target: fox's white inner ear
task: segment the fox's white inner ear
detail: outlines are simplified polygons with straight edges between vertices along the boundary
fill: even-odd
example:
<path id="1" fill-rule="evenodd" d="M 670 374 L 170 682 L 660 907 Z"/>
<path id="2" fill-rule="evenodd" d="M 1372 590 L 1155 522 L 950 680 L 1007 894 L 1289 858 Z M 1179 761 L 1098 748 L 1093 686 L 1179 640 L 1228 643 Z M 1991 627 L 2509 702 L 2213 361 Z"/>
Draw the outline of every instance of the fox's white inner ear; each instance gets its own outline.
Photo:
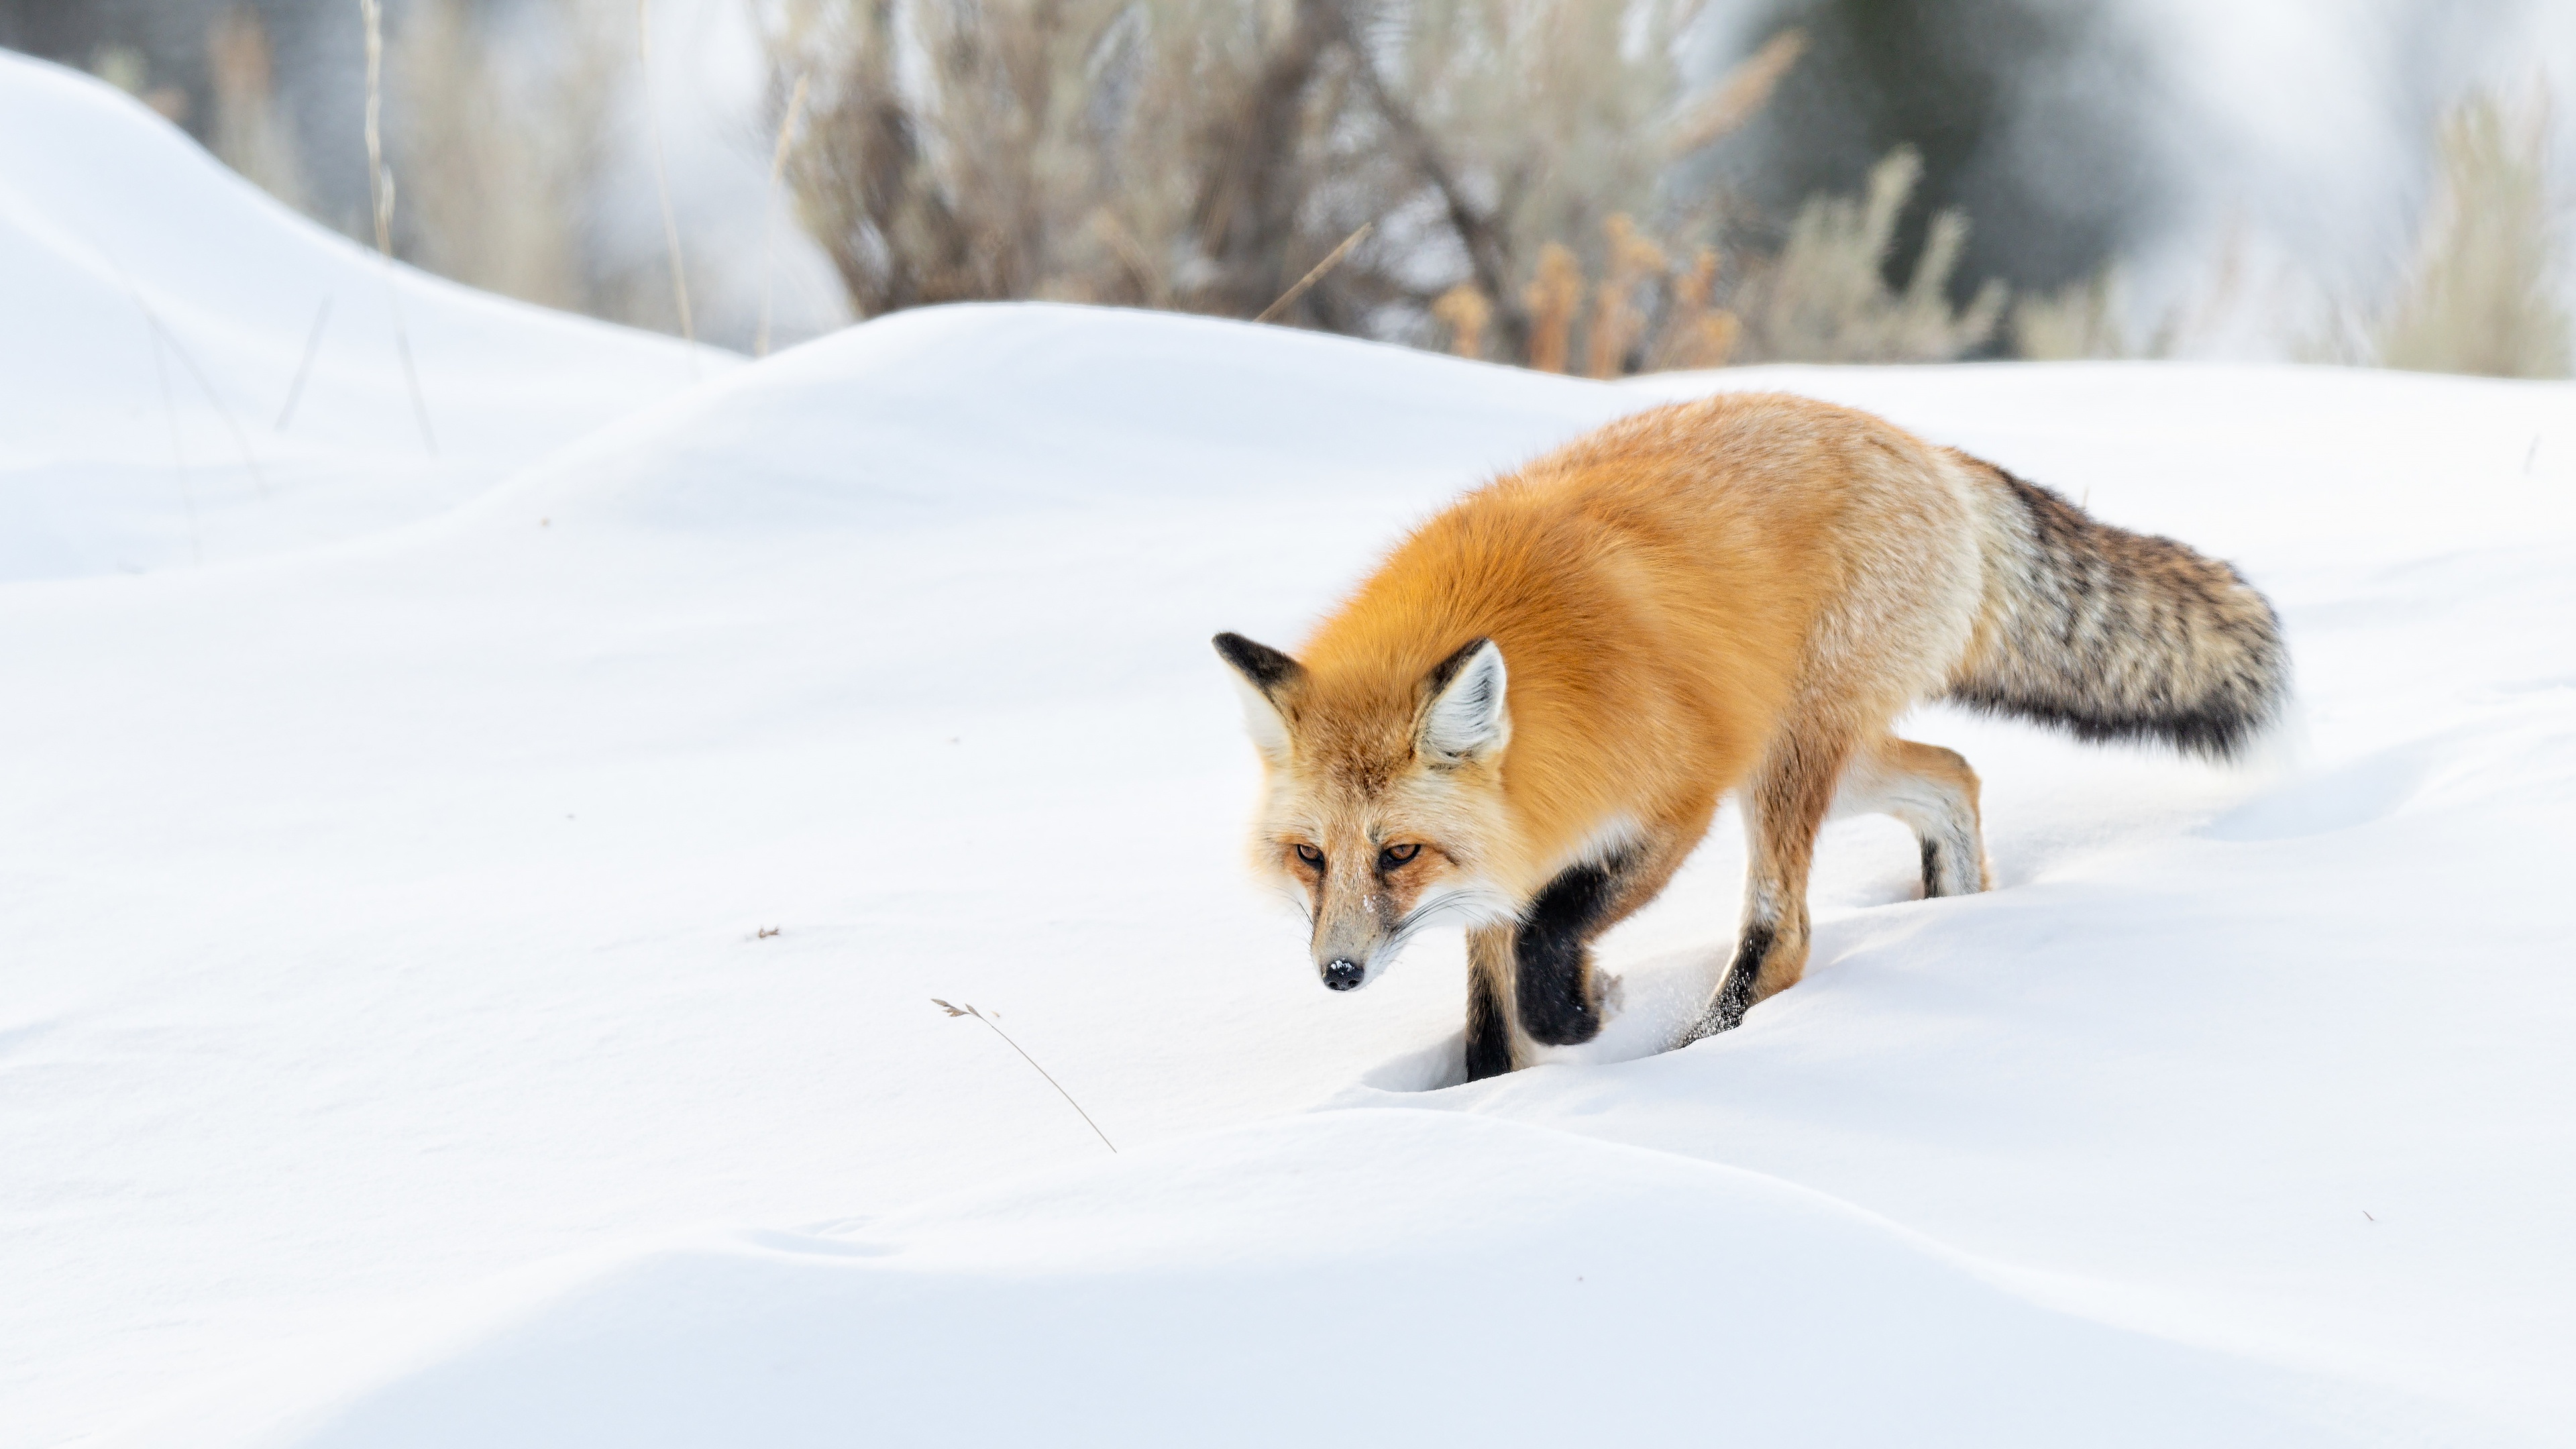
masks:
<path id="1" fill-rule="evenodd" d="M 1261 754 L 1273 764 L 1283 764 L 1288 754 L 1290 734 L 1287 720 L 1279 702 L 1282 692 L 1299 689 L 1306 671 L 1289 655 L 1230 632 L 1217 634 L 1212 641 L 1220 656 L 1226 661 L 1241 692 L 1248 730 Z"/>
<path id="2" fill-rule="evenodd" d="M 1419 735 L 1423 751 L 1434 759 L 1461 761 L 1485 757 L 1499 751 L 1508 740 L 1509 722 L 1506 707 L 1507 676 L 1501 650 L 1491 640 L 1482 640 L 1469 647 L 1463 660 L 1443 663 L 1449 677 L 1426 709 Z"/>
<path id="3" fill-rule="evenodd" d="M 1238 674 L 1234 679 L 1242 704 L 1247 730 L 1259 751 L 1272 761 L 1283 761 L 1289 752 L 1289 733 L 1284 716 L 1265 694 Z"/>

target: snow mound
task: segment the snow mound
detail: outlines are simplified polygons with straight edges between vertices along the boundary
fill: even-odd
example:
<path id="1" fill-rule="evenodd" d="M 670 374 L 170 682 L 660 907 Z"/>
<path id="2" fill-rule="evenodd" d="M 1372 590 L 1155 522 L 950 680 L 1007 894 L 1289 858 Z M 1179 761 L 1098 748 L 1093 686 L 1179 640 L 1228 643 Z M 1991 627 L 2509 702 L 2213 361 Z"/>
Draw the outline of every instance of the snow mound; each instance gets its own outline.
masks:
<path id="1" fill-rule="evenodd" d="M 331 1404 L 245 1427 L 192 1413 L 159 1443 L 337 1449 L 614 1446 L 1080 1443 L 1154 1445 L 1721 1442 L 1878 1448 L 1898 1425 L 1906 1444 L 2315 1445 L 2373 1442 L 2356 1423 L 2393 1427 L 2390 1402 L 2105 1327 L 2031 1304 L 1991 1270 L 1850 1206 L 1751 1172 L 1494 1121 L 1420 1112 L 1368 1112 L 1270 1123 L 898 1214 L 846 1233 L 709 1233 L 513 1279 L 425 1337 L 416 1323 Z"/>
<path id="2" fill-rule="evenodd" d="M 654 415 L 618 419 L 432 527 L 240 567 L 0 588 L 0 642 L 19 683 L 0 754 L 48 765 L 0 777 L 0 939 L 9 942 L 0 1121 L 14 1187 L 0 1198 L 0 1444 L 101 1434 L 129 1404 L 164 1410 L 136 1444 L 1577 1441 L 1649 1434 L 1759 1443 L 2555 1443 L 2576 1423 L 2576 1271 L 2558 1208 L 2576 1189 L 2576 991 L 2562 881 L 2576 781 L 2575 390 L 2290 370 L 2088 367 L 1741 371 L 1613 388 L 1231 323 L 1050 307 L 987 307 L 897 316 L 738 371 Z M 1882 820 L 1834 824 L 1820 846 L 1811 975 L 1722 1039 L 1653 1052 L 1725 956 L 1743 856 L 1728 818 L 1661 899 L 1604 942 L 1627 1005 L 1600 1042 L 1504 1080 L 1453 1085 L 1464 973 L 1455 939 L 1426 941 L 1366 993 L 1318 989 L 1294 925 L 1242 887 L 1238 842 L 1253 766 L 1209 633 L 1293 640 L 1409 521 L 1491 471 L 1619 411 L 1718 387 L 1784 387 L 1863 405 L 2239 564 L 2283 609 L 2308 714 L 2303 758 L 2241 773 L 1928 710 L 1907 733 L 1961 750 L 1980 771 L 1997 891 L 1925 903 L 1903 831 Z M 1113 1159 L 1023 1060 L 932 995 L 990 1010 L 1125 1150 Z"/>
<path id="3" fill-rule="evenodd" d="M 0 581 L 158 568 L 328 542 L 440 511 L 554 447 L 737 365 L 729 355 L 505 301 L 396 266 L 280 206 L 133 99 L 85 75 L 0 51 L 0 274 L 9 277 L 11 345 L 0 351 L 0 390 L 11 399 L 9 430 L 0 440 Z M 401 356 L 407 342 L 429 425 L 425 439 Z"/>
<path id="4" fill-rule="evenodd" d="M 664 413 L 606 429 L 493 496 L 487 512 L 577 524 L 598 517 L 690 534 L 836 525 L 870 527 L 998 518 L 1082 506 L 1160 507 L 1397 494 L 1420 499 L 1425 477 L 1469 481 L 1514 466 L 1565 436 L 1641 407 L 1637 395 L 1602 383 L 1470 365 L 1409 349 L 1212 319 L 1039 304 L 958 306 L 905 312 L 792 349 Z"/>

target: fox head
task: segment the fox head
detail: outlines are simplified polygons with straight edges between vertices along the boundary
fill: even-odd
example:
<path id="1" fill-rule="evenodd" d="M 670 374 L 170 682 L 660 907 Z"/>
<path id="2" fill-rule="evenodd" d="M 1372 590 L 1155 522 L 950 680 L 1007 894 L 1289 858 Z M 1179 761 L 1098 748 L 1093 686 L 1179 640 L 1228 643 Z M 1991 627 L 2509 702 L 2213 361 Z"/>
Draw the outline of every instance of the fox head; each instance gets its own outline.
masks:
<path id="1" fill-rule="evenodd" d="M 1508 830 L 1500 768 L 1511 733 L 1503 653 L 1490 639 L 1470 640 L 1425 673 L 1353 666 L 1309 669 L 1282 652 L 1228 632 L 1213 641 L 1238 678 L 1249 730 L 1264 762 L 1265 787 L 1252 835 L 1255 871 L 1280 883 L 1310 917 L 1312 957 L 1324 985 L 1339 992 L 1355 989 L 1382 972 L 1416 931 L 1438 921 L 1479 925 L 1511 918 L 1513 904 L 1491 876 Z"/>

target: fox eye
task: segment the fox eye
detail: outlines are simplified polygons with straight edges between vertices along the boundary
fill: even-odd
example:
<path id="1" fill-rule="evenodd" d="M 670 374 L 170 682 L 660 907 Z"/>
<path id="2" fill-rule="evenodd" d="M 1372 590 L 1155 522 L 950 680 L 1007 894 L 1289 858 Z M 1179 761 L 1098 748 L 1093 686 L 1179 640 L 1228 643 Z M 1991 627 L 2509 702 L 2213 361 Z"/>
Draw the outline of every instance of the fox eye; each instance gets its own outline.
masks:
<path id="1" fill-rule="evenodd" d="M 1318 849 L 1308 844 L 1300 843 L 1295 845 L 1295 852 L 1300 861 L 1310 867 L 1320 869 L 1324 863 L 1324 854 Z"/>
<path id="2" fill-rule="evenodd" d="M 1421 848 L 1419 844 L 1408 843 L 1386 847 L 1382 850 L 1379 859 L 1380 870 L 1392 870 L 1409 862 L 1417 856 Z"/>

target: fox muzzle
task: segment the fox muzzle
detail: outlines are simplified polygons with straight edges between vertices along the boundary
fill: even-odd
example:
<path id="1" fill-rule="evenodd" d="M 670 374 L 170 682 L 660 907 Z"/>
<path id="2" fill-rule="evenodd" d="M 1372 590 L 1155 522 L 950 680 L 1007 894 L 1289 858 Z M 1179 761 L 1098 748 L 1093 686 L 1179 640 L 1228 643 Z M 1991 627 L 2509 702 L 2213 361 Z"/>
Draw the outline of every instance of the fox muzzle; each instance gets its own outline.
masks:
<path id="1" fill-rule="evenodd" d="M 1338 992 L 1355 989 L 1366 982 L 1366 967 L 1360 963 L 1345 957 L 1335 957 L 1319 964 L 1319 973 L 1325 987 Z"/>

